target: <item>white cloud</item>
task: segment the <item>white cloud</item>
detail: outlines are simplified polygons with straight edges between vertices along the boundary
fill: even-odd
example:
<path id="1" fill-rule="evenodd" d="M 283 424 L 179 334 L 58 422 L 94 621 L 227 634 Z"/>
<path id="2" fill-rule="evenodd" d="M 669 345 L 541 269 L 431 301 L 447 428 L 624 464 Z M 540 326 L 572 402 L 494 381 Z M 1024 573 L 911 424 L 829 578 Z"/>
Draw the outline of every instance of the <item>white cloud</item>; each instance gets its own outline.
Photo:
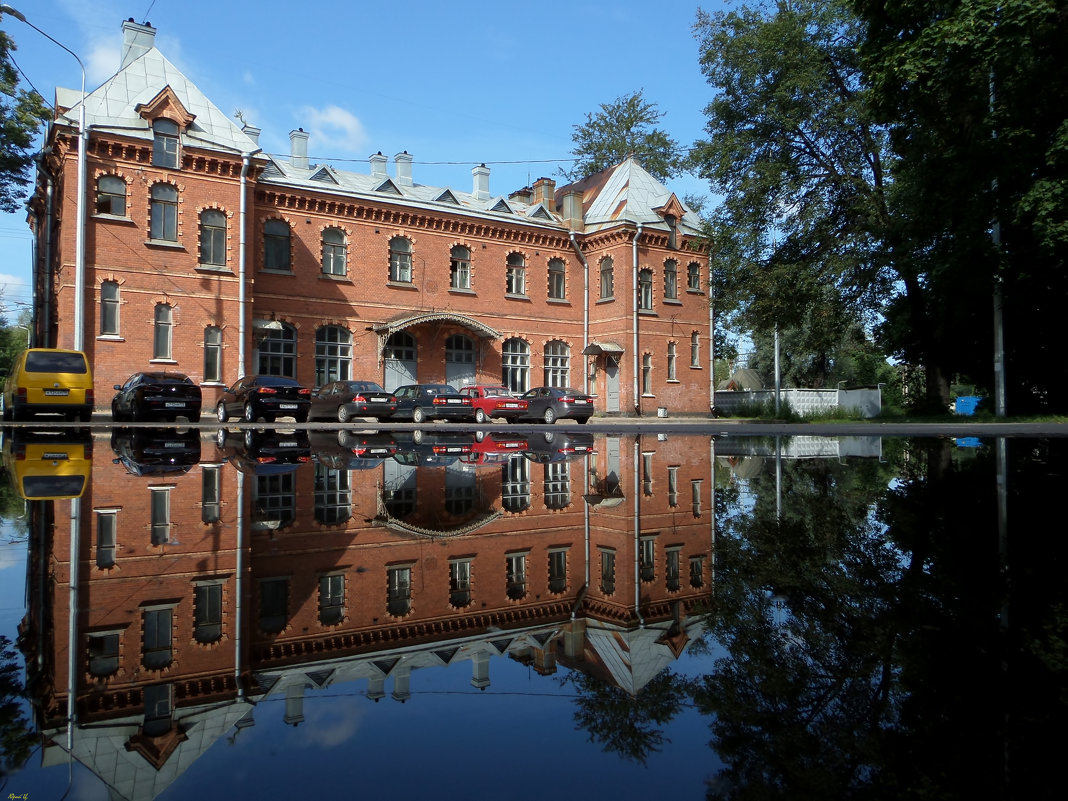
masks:
<path id="1" fill-rule="evenodd" d="M 326 160 L 339 154 L 360 153 L 367 147 L 368 137 L 360 120 L 350 112 L 337 106 L 331 105 L 320 109 L 309 107 L 302 108 L 300 112 L 301 125 L 309 134 L 309 154 L 314 161 L 316 157 Z"/>
<path id="2" fill-rule="evenodd" d="M 305 708 L 306 725 L 304 745 L 311 747 L 330 748 L 345 744 L 351 740 L 359 729 L 364 716 L 363 711 L 355 706 L 351 698 L 332 703 L 323 699 L 315 699 L 316 703 L 308 704 Z"/>

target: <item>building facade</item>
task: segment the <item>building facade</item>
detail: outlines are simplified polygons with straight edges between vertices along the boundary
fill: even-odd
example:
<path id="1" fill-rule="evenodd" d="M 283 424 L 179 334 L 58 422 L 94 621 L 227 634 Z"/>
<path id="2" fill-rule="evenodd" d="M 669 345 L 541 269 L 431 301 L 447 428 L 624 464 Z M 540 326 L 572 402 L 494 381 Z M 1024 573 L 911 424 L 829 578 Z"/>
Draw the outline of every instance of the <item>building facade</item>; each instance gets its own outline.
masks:
<path id="1" fill-rule="evenodd" d="M 87 96 L 60 88 L 29 214 L 35 237 L 35 343 L 83 349 L 93 361 L 98 406 L 133 371 L 166 369 L 184 372 L 202 385 L 208 411 L 224 388 L 246 373 L 289 375 L 308 387 L 347 377 L 378 380 L 389 389 L 410 382 L 505 383 L 517 392 L 539 385 L 573 386 L 596 394 L 599 414 L 708 413 L 712 381 L 707 253 L 702 249 L 697 216 L 632 158 L 579 183 L 558 187 L 548 177 L 507 195 L 493 195 L 487 166 L 474 167 L 469 191 L 418 183 L 412 154 L 372 155 L 368 172 L 356 173 L 309 161 L 307 132 L 293 130 L 288 160 L 262 152 L 257 128 L 232 122 L 156 49 L 154 28 L 126 21 L 121 69 Z"/>

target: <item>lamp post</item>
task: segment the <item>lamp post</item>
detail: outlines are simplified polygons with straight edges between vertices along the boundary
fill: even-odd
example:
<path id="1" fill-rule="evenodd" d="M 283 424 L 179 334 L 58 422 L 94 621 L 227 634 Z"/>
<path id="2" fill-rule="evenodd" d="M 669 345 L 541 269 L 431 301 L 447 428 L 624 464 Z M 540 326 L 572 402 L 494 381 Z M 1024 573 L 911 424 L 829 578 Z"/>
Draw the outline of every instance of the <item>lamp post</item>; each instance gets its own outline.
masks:
<path id="1" fill-rule="evenodd" d="M 88 133 L 85 121 L 85 93 L 86 72 L 83 62 L 74 52 L 25 18 L 23 14 L 8 4 L 0 4 L 0 15 L 6 13 L 29 26 L 75 58 L 81 70 L 81 100 L 79 104 L 78 133 L 79 144 L 78 151 L 76 242 L 75 263 L 74 334 L 74 350 L 83 350 L 84 340 L 85 250 L 87 160 Z"/>

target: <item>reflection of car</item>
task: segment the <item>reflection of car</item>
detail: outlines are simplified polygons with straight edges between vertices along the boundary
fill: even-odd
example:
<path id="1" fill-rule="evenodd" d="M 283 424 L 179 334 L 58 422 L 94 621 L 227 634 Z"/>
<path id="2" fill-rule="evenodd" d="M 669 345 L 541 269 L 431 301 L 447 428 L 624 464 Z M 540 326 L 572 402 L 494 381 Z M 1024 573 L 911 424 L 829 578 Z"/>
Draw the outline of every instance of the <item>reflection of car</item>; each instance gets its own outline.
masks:
<path id="1" fill-rule="evenodd" d="M 69 422 L 79 418 L 82 422 L 90 421 L 94 406 L 93 376 L 85 355 L 81 351 L 31 347 L 18 355 L 4 383 L 2 396 L 3 420 L 8 421 L 27 419 L 39 413 L 62 414 Z"/>
<path id="2" fill-rule="evenodd" d="M 255 375 L 241 378 L 225 391 L 217 404 L 216 411 L 219 422 L 226 422 L 233 417 L 239 417 L 248 422 L 254 422 L 262 418 L 268 422 L 273 422 L 279 417 L 292 417 L 300 423 L 307 421 L 312 391 L 292 379 L 278 376 L 264 375 Z"/>
<path id="3" fill-rule="evenodd" d="M 200 432 L 196 429 L 188 429 L 182 432 L 172 429 L 146 428 L 118 428 L 111 432 L 111 448 L 116 456 L 115 463 L 121 462 L 129 473 L 137 476 L 170 473 L 184 473 L 200 462 L 201 454 Z"/>
<path id="4" fill-rule="evenodd" d="M 437 419 L 450 420 L 472 420 L 474 416 L 471 399 L 461 394 L 449 384 L 415 384 L 398 387 L 394 392 L 397 402 L 397 409 L 394 416 L 394 420 L 409 419 L 416 423 Z"/>
<path id="5" fill-rule="evenodd" d="M 18 495 L 25 500 L 49 500 L 81 497 L 91 476 L 93 443 L 89 434 L 75 431 L 33 432 L 12 428 L 3 438 L 3 463 Z"/>
<path id="6" fill-rule="evenodd" d="M 547 462 L 568 461 L 594 452 L 594 438 L 592 434 L 576 432 L 546 432 L 542 434 L 535 434 L 530 437 L 528 447 L 524 454 L 531 461 L 542 463 Z"/>
<path id="7" fill-rule="evenodd" d="M 260 475 L 291 471 L 311 460 L 309 436 L 306 431 L 280 431 L 272 429 L 258 430 L 250 428 L 236 434 L 231 433 L 225 429 L 219 429 L 216 434 L 216 445 L 222 456 L 242 472 Z"/>
<path id="8" fill-rule="evenodd" d="M 537 387 L 523 394 L 520 398 L 528 401 L 528 409 L 520 417 L 525 420 L 540 420 L 550 425 L 560 418 L 572 419 L 583 424 L 592 416 L 594 409 L 593 398 L 579 390 L 572 388 L 546 387 Z"/>
<path id="9" fill-rule="evenodd" d="M 498 465 L 506 462 L 510 459 L 523 454 L 528 448 L 528 438 L 521 435 L 512 435 L 506 432 L 479 432 L 475 433 L 475 441 L 470 454 L 463 457 L 463 461 L 477 465 Z"/>
<path id="10" fill-rule="evenodd" d="M 313 394 L 310 407 L 309 419 L 332 419 L 344 423 L 355 417 L 373 417 L 381 421 L 391 418 L 396 408 L 396 400 L 393 393 L 385 390 L 379 384 L 369 381 L 343 380 L 326 384 Z"/>
<path id="11" fill-rule="evenodd" d="M 352 470 L 369 469 L 377 466 L 397 452 L 397 444 L 392 434 L 388 432 L 366 432 L 343 430 L 339 431 L 314 431 L 309 434 L 310 444 L 314 460 L 327 467 Z"/>
<path id="12" fill-rule="evenodd" d="M 398 449 L 393 458 L 402 464 L 429 466 L 445 466 L 459 459 L 467 460 L 473 452 L 475 444 L 475 435 L 470 432 L 440 430 L 426 431 L 416 430 L 409 432 L 394 432 Z"/>
<path id="13" fill-rule="evenodd" d="M 123 385 L 114 385 L 116 393 L 111 402 L 112 417 L 115 422 L 154 420 L 174 422 L 177 416 L 186 417 L 190 423 L 200 422 L 202 395 L 200 387 L 184 374 L 175 372 L 139 372 L 130 376 Z"/>
<path id="14" fill-rule="evenodd" d="M 475 385 L 463 387 L 460 392 L 470 398 L 476 422 L 483 423 L 488 419 L 497 418 L 502 418 L 506 420 L 513 420 L 522 415 L 526 410 L 528 405 L 527 401 L 514 396 L 508 388 L 502 385 Z"/>

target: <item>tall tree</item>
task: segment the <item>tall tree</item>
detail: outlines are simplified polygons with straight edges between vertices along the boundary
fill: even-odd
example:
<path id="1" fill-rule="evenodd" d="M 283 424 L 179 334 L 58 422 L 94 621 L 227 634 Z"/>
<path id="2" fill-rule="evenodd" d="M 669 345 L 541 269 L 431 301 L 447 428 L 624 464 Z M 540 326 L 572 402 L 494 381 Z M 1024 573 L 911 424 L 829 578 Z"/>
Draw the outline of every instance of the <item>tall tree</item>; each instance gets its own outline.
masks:
<path id="1" fill-rule="evenodd" d="M 34 153 L 32 147 L 37 133 L 41 125 L 48 117 L 48 108 L 39 94 L 18 87 L 18 73 L 11 56 L 12 51 L 17 49 L 14 43 L 4 32 L 0 30 L 0 211 L 9 212 L 17 211 L 30 183 Z"/>
<path id="2" fill-rule="evenodd" d="M 661 182 L 678 175 L 682 171 L 684 152 L 679 143 L 656 126 L 664 115 L 655 103 L 645 100 L 642 89 L 617 98 L 614 102 L 601 104 L 599 112 L 586 114 L 586 123 L 573 126 L 572 139 L 574 146 L 572 152 L 577 161 L 571 170 L 560 170 L 568 180 L 575 181 L 585 178 L 622 161 L 632 155 L 638 158 L 644 168 Z"/>

